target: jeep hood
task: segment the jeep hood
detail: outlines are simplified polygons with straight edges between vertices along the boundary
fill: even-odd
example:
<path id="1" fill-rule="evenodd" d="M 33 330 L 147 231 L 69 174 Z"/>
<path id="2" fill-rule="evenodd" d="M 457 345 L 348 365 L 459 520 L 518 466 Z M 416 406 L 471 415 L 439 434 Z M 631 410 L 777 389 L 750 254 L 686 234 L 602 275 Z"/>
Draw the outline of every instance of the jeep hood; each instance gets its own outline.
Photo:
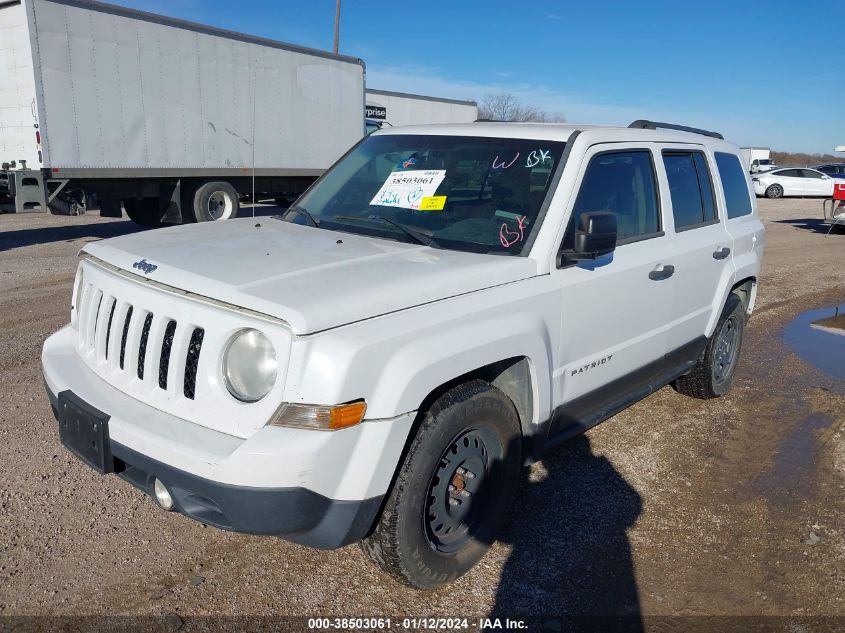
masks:
<path id="1" fill-rule="evenodd" d="M 144 278 L 284 320 L 296 334 L 307 334 L 537 275 L 536 263 L 531 258 L 476 254 L 446 250 L 293 224 L 272 218 L 261 217 L 195 224 L 143 232 L 91 243 L 82 250 L 118 268 Z"/>

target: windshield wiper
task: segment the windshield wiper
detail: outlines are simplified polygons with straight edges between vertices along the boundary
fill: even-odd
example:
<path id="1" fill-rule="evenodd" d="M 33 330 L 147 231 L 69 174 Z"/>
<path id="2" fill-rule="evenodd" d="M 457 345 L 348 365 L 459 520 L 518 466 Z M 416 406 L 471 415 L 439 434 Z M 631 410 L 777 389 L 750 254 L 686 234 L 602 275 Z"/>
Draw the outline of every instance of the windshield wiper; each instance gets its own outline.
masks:
<path id="1" fill-rule="evenodd" d="M 433 238 L 423 233 L 387 218 L 380 216 L 371 216 L 372 219 L 387 223 L 397 228 L 416 241 L 420 244 L 435 248 L 439 247 Z"/>
<path id="2" fill-rule="evenodd" d="M 334 219 L 383 223 L 389 224 L 397 228 L 418 243 L 433 248 L 441 248 L 433 238 L 423 233 L 384 217 L 382 216 L 372 215 L 367 217 L 359 216 L 334 216 Z"/>
<path id="3" fill-rule="evenodd" d="M 287 209 L 285 213 L 285 217 L 289 213 L 294 213 L 302 216 L 306 218 L 308 225 L 315 227 L 320 227 L 320 220 L 318 220 L 308 211 L 304 207 L 298 206 L 292 206 Z"/>

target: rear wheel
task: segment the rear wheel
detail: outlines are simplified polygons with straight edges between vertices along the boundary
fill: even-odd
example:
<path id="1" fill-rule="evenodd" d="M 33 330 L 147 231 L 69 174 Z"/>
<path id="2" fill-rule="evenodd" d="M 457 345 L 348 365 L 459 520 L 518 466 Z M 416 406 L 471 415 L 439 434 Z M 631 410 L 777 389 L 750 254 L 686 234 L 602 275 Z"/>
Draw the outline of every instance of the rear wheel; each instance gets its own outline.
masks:
<path id="1" fill-rule="evenodd" d="M 499 390 L 484 381 L 474 381 L 452 389 L 437 400 L 427 413 L 402 465 L 381 517 L 372 534 L 362 542 L 362 548 L 374 562 L 395 578 L 415 588 L 430 589 L 454 580 L 466 572 L 482 558 L 493 541 L 504 520 L 517 488 L 521 469 L 520 428 L 518 416 L 512 402 Z"/>
<path id="2" fill-rule="evenodd" d="M 773 184 L 766 189 L 765 194 L 767 198 L 779 198 L 783 197 L 784 192 L 782 187 L 777 184 Z"/>
<path id="3" fill-rule="evenodd" d="M 140 199 L 133 199 L 123 200 L 123 206 L 128 217 L 137 224 L 143 226 L 156 228 L 162 226 L 161 217 L 158 200 L 153 198 L 144 198 Z"/>
<path id="4" fill-rule="evenodd" d="M 238 193 L 230 183 L 222 181 L 203 183 L 194 193 L 193 206 L 193 214 L 197 222 L 201 222 L 223 220 L 237 217 L 240 205 Z"/>
<path id="5" fill-rule="evenodd" d="M 736 371 L 740 355 L 746 317 L 744 304 L 736 294 L 730 293 L 714 332 L 707 345 L 690 373 L 675 380 L 674 387 L 679 393 L 696 398 L 707 399 L 721 396 L 729 391 Z"/>

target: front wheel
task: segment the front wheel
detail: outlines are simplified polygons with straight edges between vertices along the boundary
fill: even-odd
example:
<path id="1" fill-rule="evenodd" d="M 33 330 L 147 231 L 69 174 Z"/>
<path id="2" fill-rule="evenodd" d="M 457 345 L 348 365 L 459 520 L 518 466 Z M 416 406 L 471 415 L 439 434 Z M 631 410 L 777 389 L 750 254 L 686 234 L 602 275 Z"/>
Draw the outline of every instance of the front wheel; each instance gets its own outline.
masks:
<path id="1" fill-rule="evenodd" d="M 517 489 L 521 469 L 520 426 L 518 416 L 512 401 L 494 386 L 479 380 L 456 387 L 439 398 L 425 415 L 386 502 L 383 513 L 372 534 L 361 543 L 363 551 L 385 571 L 403 583 L 419 589 L 431 589 L 452 581 L 465 573 L 482 558 L 495 538 Z"/>
<path id="2" fill-rule="evenodd" d="M 784 191 L 781 186 L 777 184 L 773 184 L 766 189 L 765 194 L 766 197 L 772 199 L 779 198 L 783 197 Z"/>
<path id="3" fill-rule="evenodd" d="M 721 396 L 729 391 L 736 371 L 740 355 L 746 317 L 744 304 L 736 294 L 730 293 L 714 332 L 691 372 L 676 379 L 673 386 L 679 393 L 696 398 L 707 399 Z"/>

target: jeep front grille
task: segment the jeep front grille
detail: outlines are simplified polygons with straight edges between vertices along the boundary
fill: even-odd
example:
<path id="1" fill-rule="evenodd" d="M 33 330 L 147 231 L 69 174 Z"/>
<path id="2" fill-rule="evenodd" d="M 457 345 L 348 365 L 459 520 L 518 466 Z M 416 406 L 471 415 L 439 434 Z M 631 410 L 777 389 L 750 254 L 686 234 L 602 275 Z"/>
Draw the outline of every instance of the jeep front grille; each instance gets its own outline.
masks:
<path id="1" fill-rule="evenodd" d="M 172 385 L 175 395 L 181 391 L 184 397 L 193 400 L 196 392 L 197 374 L 204 333 L 204 328 L 161 314 L 157 314 L 130 304 L 120 298 L 106 294 L 89 282 L 84 289 L 78 312 L 80 320 L 79 335 L 79 347 L 93 354 L 96 361 L 112 367 L 116 371 L 135 376 L 145 384 L 149 383 L 164 391 L 169 390 L 171 376 L 174 370 L 181 373 L 178 383 Z"/>
<path id="2" fill-rule="evenodd" d="M 195 328 L 192 334 L 188 350 L 184 377 L 183 392 L 185 397 L 193 400 L 195 395 L 196 378 L 199 361 L 199 357 L 202 345 L 204 334 L 203 328 Z"/>
<path id="3" fill-rule="evenodd" d="M 125 316 L 123 329 L 121 342 L 119 366 L 122 371 L 124 368 L 125 355 L 128 333 L 133 311 L 133 306 L 129 305 Z"/>
<path id="4" fill-rule="evenodd" d="M 167 325 L 165 331 L 161 354 L 160 356 L 158 382 L 160 388 L 165 389 L 167 388 L 168 371 L 169 367 L 170 357 L 176 326 L 176 321 L 170 320 Z"/>
<path id="5" fill-rule="evenodd" d="M 76 353 L 90 375 L 93 404 L 113 417 L 114 422 L 110 429 L 114 442 L 150 442 L 163 429 L 177 434 L 189 445 L 194 436 L 192 426 L 173 425 L 173 418 L 217 431 L 230 437 L 246 438 L 265 426 L 282 401 L 292 340 L 289 326 L 279 319 L 189 292 L 154 279 L 117 268 L 92 256 L 80 263 L 83 271 L 71 315 L 71 327 L 76 338 Z M 255 403 L 244 403 L 231 396 L 223 383 L 221 372 L 221 354 L 235 332 L 251 327 L 261 330 L 273 343 L 280 372 L 271 393 Z M 233 449 L 230 439 L 219 436 L 213 443 L 222 455 Z"/>

